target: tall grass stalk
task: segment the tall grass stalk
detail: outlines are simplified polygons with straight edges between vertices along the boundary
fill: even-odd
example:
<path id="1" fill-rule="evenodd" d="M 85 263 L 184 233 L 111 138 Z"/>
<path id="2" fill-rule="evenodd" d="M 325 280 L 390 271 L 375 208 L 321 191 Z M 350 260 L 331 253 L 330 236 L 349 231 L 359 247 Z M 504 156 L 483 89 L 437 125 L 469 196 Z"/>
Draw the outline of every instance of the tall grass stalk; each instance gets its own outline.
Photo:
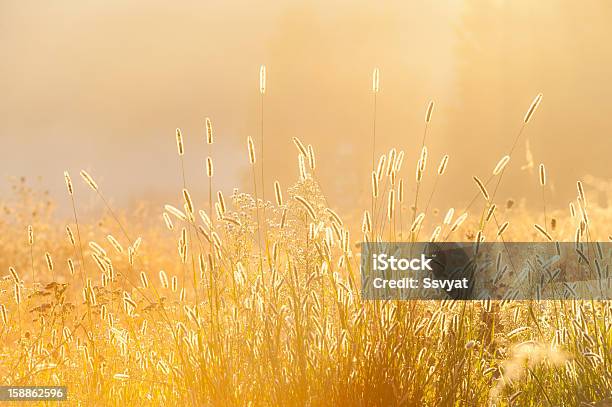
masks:
<path id="1" fill-rule="evenodd" d="M 28 244 L 29 248 L 30 262 L 32 278 L 32 283 L 35 288 L 36 285 L 36 281 L 34 265 L 34 257 L 33 253 L 34 243 L 34 233 L 33 226 L 29 224 L 28 229 Z"/>
<path id="2" fill-rule="evenodd" d="M 544 164 L 540 164 L 539 169 L 539 180 L 541 189 L 544 219 L 544 227 L 546 232 L 548 232 L 548 220 L 547 216 L 546 195 L 546 190 L 545 188 L 547 180 L 546 171 Z"/>
<path id="3" fill-rule="evenodd" d="M 434 102 L 430 101 L 426 110 L 425 117 L 425 122 L 421 144 L 421 158 L 417 165 L 416 188 L 414 201 L 413 206 L 411 224 L 416 220 L 416 215 L 418 211 L 418 203 L 419 195 L 423 173 L 425 169 L 426 151 L 426 142 L 428 131 L 429 125 L 433 112 L 434 106 Z M 415 240 L 416 236 L 412 231 L 411 234 L 411 241 Z"/>
<path id="4" fill-rule="evenodd" d="M 375 170 L 376 160 L 376 130 L 377 108 L 377 95 L 380 90 L 380 73 L 378 68 L 374 68 L 372 76 L 372 86 L 373 102 L 372 125 L 372 174 Z M 375 199 L 373 195 L 371 198 L 371 211 L 372 219 L 375 220 Z M 375 234 L 375 226 L 373 223 L 373 229 L 372 233 Z"/>

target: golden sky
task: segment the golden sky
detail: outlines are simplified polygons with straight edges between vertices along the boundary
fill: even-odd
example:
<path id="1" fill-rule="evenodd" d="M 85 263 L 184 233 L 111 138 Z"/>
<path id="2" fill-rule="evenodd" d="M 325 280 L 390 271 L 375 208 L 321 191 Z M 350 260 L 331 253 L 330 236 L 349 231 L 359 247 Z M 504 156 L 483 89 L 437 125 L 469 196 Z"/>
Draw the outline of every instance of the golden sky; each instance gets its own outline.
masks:
<path id="1" fill-rule="evenodd" d="M 171 193 L 178 199 L 181 184 L 173 130 L 179 126 L 185 135 L 187 172 L 198 197 L 197 183 L 204 185 L 204 118 L 211 117 L 216 134 L 215 155 L 216 183 L 226 191 L 243 184 L 247 167 L 246 136 L 259 140 L 258 65 L 267 64 L 268 80 L 265 109 L 267 191 L 276 178 L 287 187 L 297 176 L 297 151 L 290 140 L 293 135 L 314 146 L 318 159 L 318 173 L 324 190 L 338 207 L 349 207 L 368 194 L 372 119 L 371 73 L 374 66 L 381 69 L 377 124 L 380 153 L 394 146 L 406 151 L 404 176 L 411 185 L 423 129 L 423 114 L 430 98 L 436 103 L 428 141 L 432 168 L 446 152 L 451 158 L 436 204 L 444 208 L 470 199 L 475 192 L 472 174 L 485 178 L 509 148 L 532 98 L 541 91 L 544 99 L 526 133 L 536 164 L 545 162 L 553 189 L 552 203 L 562 207 L 575 196 L 575 180 L 590 174 L 608 181 L 611 177 L 612 84 L 609 78 L 612 6 L 611 2 L 527 1 L 366 2 L 362 1 L 265 2 L 189 1 L 180 2 L 142 1 L 87 2 L 66 0 L 50 2 L 0 2 L 0 79 L 1 197 L 8 193 L 8 176 L 43 176 L 42 184 L 56 196 L 63 193 L 63 170 L 89 169 L 111 198 L 126 205 L 145 198 L 164 202 Z M 532 196 L 537 189 L 537 175 L 518 169 L 526 163 L 524 138 L 510 166 L 501 196 Z"/>

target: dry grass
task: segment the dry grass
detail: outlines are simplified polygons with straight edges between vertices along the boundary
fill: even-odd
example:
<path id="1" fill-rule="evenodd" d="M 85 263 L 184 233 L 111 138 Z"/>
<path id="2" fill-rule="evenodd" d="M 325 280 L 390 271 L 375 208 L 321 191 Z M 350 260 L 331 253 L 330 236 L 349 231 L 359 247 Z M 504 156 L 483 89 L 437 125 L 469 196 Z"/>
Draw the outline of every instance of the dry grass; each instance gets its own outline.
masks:
<path id="1" fill-rule="evenodd" d="M 577 405 L 611 398 L 612 310 L 610 302 L 552 301 L 548 302 L 434 301 L 362 301 L 359 292 L 359 259 L 350 237 L 361 226 L 347 223 L 327 203 L 314 176 L 314 149 L 293 138 L 300 153 L 300 179 L 285 192 L 274 182 L 275 204 L 258 199 L 254 141 L 248 137 L 248 160 L 252 166 L 254 195 L 236 192 L 226 198 L 219 191 L 215 208 L 195 202 L 185 186 L 182 190 L 183 200 L 166 205 L 161 215 L 148 209 L 128 217 L 112 211 L 93 176 L 81 171 L 84 183 L 94 191 L 76 187 L 65 173 L 70 199 L 82 200 L 85 193 L 95 193 L 106 207 L 101 220 L 79 225 L 76 207 L 70 226 L 62 225 L 49 217 L 49 205 L 20 182 L 18 201 L 5 203 L 5 217 L 0 219 L 0 263 L 8 273 L 0 282 L 0 377 L 4 385 L 68 385 L 70 405 L 130 405 L 144 402 L 156 405 Z M 420 230 L 431 233 L 431 240 L 484 240 L 487 224 L 503 217 L 489 238 L 508 241 L 547 240 L 605 240 L 610 233 L 612 210 L 586 204 L 585 187 L 578 182 L 578 212 L 573 203 L 571 213 L 549 212 L 556 224 L 540 226 L 535 215 L 510 202 L 494 204 L 495 192 L 487 192 L 487 182 L 473 176 L 478 192 L 485 200 L 481 219 L 451 208 L 445 212 L 429 211 L 430 200 L 419 213 L 416 192 L 411 217 L 402 220 L 405 187 L 400 173 L 403 154 L 392 150 L 372 173 L 372 208 L 364 213 L 360 240 L 399 239 L 404 228 L 415 241 Z M 421 186 L 427 155 L 425 133 L 415 182 Z M 493 172 L 500 179 L 512 153 L 503 157 Z M 542 97 L 538 95 L 522 121 L 527 125 Z M 179 156 L 187 155 L 180 130 L 176 133 Z M 435 180 L 446 172 L 448 156 L 442 157 Z M 265 93 L 265 67 L 261 67 L 260 92 Z M 206 120 L 207 142 L 212 145 L 212 126 Z M 373 92 L 379 92 L 378 70 L 374 71 Z M 207 160 L 207 178 L 213 178 L 212 159 Z M 432 102 L 426 110 L 426 125 L 432 120 Z"/>

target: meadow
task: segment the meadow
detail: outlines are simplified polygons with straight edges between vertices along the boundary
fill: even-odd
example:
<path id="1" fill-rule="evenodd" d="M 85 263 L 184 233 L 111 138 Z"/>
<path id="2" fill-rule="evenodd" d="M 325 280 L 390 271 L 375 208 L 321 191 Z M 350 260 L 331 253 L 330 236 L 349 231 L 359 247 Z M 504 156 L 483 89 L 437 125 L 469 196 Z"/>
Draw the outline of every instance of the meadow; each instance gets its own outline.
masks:
<path id="1" fill-rule="evenodd" d="M 274 197 L 262 197 L 263 164 L 272 147 L 265 145 L 263 125 L 258 140 L 249 137 L 244 144 L 244 158 L 250 165 L 253 184 L 247 192 L 237 190 L 226 196 L 215 188 L 215 138 L 211 121 L 206 119 L 202 141 L 210 146 L 205 168 L 197 178 L 184 174 L 183 159 L 187 151 L 180 129 L 175 134 L 177 163 L 183 186 L 165 207 L 130 212 L 111 206 L 112 185 L 98 185 L 94 173 L 65 174 L 66 200 L 74 214 L 67 225 L 50 216 L 51 201 L 22 181 L 15 182 L 16 201 L 2 203 L 0 257 L 7 266 L 0 281 L 0 376 L 2 385 L 68 385 L 68 405 L 82 406 L 123 405 L 268 405 L 545 406 L 612 405 L 612 304 L 608 301 L 365 301 L 361 299 L 358 242 L 378 240 L 425 241 L 611 241 L 612 210 L 590 202 L 584 183 L 575 181 L 577 197 L 566 210 L 546 209 L 547 177 L 545 166 L 538 166 L 537 179 L 542 188 L 543 213 L 529 211 L 514 201 L 497 198 L 497 187 L 542 99 L 539 94 L 519 122 L 521 129 L 508 152 L 485 179 L 462 174 L 474 189 L 474 199 L 466 208 L 432 208 L 430 203 L 437 187 L 423 197 L 422 175 L 429 171 L 435 184 L 446 174 L 451 154 L 434 163 L 427 151 L 427 127 L 435 113 L 433 102 L 426 107 L 422 143 L 409 147 L 422 152 L 414 168 L 403 162 L 402 149 L 377 154 L 375 118 L 372 133 L 372 172 L 370 205 L 345 219 L 333 209 L 320 189 L 314 148 L 294 137 L 300 177 L 288 188 L 274 182 Z M 92 195 L 105 207 L 96 222 L 79 222 L 80 203 Z M 197 185 L 207 185 L 208 202 L 195 202 L 190 191 Z M 262 110 L 266 84 L 264 66 L 259 76 Z M 371 91 L 375 100 L 378 89 L 378 71 L 374 72 Z M 608 273 L 609 253 L 597 262 Z"/>

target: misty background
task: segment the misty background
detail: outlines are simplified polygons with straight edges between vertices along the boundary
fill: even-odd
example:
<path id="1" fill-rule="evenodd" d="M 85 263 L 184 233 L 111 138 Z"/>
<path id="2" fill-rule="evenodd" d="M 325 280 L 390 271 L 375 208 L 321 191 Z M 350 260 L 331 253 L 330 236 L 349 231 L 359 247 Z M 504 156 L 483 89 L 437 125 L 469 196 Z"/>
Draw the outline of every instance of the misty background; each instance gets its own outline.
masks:
<path id="1" fill-rule="evenodd" d="M 77 171 L 86 168 L 113 202 L 125 208 L 146 200 L 154 204 L 180 202 L 181 174 L 175 143 L 175 128 L 181 128 L 185 139 L 188 185 L 203 205 L 207 189 L 205 174 L 205 117 L 211 117 L 214 130 L 215 186 L 228 193 L 236 186 L 251 193 L 246 142 L 247 135 L 259 142 L 259 65 L 266 64 L 268 76 L 265 109 L 267 197 L 271 197 L 274 179 L 286 188 L 298 178 L 297 151 L 291 140 L 294 136 L 313 146 L 317 157 L 317 176 L 334 209 L 354 210 L 369 202 L 373 103 L 371 77 L 373 68 L 380 68 L 377 126 L 378 154 L 395 147 L 407 153 L 402 173 L 410 193 L 414 188 L 414 170 L 419 153 L 427 102 L 436 102 L 428 137 L 430 156 L 428 183 L 443 154 L 451 157 L 433 204 L 443 208 L 467 203 L 476 191 L 472 174 L 486 179 L 499 159 L 508 152 L 531 100 L 541 91 L 544 98 L 514 155 L 499 193 L 500 199 L 527 197 L 527 205 L 540 199 L 537 172 L 526 168 L 525 139 L 529 141 L 535 167 L 544 162 L 552 189 L 549 205 L 564 208 L 575 195 L 575 181 L 590 176 L 608 183 L 612 177 L 609 159 L 612 143 L 612 83 L 610 77 L 612 2 L 518 1 L 368 2 L 360 1 L 267 2 L 187 1 L 175 3 L 156 1 L 83 1 L 23 2 L 1 0 L 0 7 L 0 202 L 9 200 L 15 177 L 25 176 L 36 188 L 48 189 L 53 200 L 58 200 L 60 213 L 67 211 L 62 171 L 71 171 L 80 195 L 86 195 Z"/>

